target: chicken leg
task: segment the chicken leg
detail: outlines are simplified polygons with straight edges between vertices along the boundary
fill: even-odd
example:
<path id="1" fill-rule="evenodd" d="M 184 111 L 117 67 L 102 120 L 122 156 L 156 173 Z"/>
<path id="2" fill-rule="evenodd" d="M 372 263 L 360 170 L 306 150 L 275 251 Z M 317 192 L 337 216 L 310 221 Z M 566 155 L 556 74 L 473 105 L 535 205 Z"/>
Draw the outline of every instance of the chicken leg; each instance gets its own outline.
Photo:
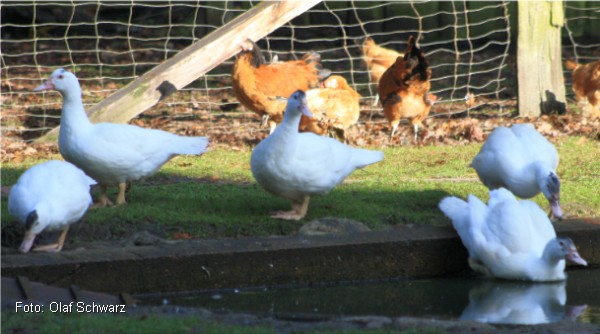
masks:
<path id="1" fill-rule="evenodd" d="M 310 197 L 305 195 L 301 201 L 292 201 L 292 211 L 280 211 L 276 212 L 271 215 L 272 218 L 288 220 L 299 220 L 305 217 L 306 213 L 307 214 Z"/>
<path id="2" fill-rule="evenodd" d="M 415 142 L 419 141 L 418 140 L 419 128 L 418 123 L 414 123 L 416 124 L 413 124 L 414 137 Z"/>
<path id="3" fill-rule="evenodd" d="M 392 125 L 392 128 L 390 136 L 390 141 L 392 141 L 396 132 L 397 128 L 399 124 L 399 122 L 394 122 L 390 125 Z"/>

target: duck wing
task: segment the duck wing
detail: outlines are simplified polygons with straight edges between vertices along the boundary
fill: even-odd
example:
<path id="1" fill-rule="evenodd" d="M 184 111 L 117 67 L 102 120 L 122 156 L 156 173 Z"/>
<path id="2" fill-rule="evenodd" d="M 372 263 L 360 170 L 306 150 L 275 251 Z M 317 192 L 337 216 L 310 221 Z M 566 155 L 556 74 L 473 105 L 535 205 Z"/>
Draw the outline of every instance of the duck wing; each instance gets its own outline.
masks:
<path id="1" fill-rule="evenodd" d="M 360 149 L 351 147 L 331 138 L 319 136 L 312 133 L 298 133 L 299 138 L 297 146 L 290 156 L 290 164 L 297 166 L 299 177 L 303 178 L 306 185 L 316 190 L 327 191 L 344 180 L 350 174 L 355 170 L 377 162 L 383 159 L 383 152 L 370 150 Z"/>

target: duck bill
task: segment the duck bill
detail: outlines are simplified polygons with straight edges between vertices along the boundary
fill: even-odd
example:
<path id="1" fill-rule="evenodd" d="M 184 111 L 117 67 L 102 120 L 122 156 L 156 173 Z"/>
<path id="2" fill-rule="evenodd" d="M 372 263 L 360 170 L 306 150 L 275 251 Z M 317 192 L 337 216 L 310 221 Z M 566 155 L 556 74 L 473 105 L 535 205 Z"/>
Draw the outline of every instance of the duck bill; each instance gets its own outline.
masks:
<path id="1" fill-rule="evenodd" d="M 585 305 L 580 305 L 567 307 L 567 315 L 572 319 L 574 319 L 584 314 L 588 307 L 588 305 L 584 304 Z"/>
<path id="2" fill-rule="evenodd" d="M 54 86 L 51 80 L 48 80 L 41 85 L 33 89 L 33 91 L 37 91 L 52 90 L 54 89 Z"/>
<path id="3" fill-rule="evenodd" d="M 33 245 L 35 238 L 36 238 L 36 234 L 29 231 L 27 231 L 19 248 L 20 253 L 25 253 L 29 252 Z"/>
<path id="4" fill-rule="evenodd" d="M 570 261 L 577 264 L 584 266 L 587 266 L 587 261 L 582 258 L 579 254 L 576 249 L 571 249 L 573 250 L 570 250 L 566 258 Z"/>
<path id="5" fill-rule="evenodd" d="M 300 107 L 300 111 L 306 116 L 312 118 L 313 116 L 313 115 L 310 111 L 306 102 L 305 100 Z"/>
<path id="6" fill-rule="evenodd" d="M 550 206 L 552 214 L 557 218 L 562 219 L 563 217 L 563 212 L 560 206 L 559 202 L 560 201 L 556 199 L 552 199 L 548 202 L 550 202 Z"/>

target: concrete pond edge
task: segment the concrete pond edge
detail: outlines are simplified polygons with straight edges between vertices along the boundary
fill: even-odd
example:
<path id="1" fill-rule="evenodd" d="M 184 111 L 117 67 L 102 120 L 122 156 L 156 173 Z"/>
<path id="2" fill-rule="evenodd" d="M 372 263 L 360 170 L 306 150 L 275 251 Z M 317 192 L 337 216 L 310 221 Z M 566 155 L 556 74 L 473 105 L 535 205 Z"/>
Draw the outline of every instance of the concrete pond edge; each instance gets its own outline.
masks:
<path id="1" fill-rule="evenodd" d="M 24 276 L 30 280 L 61 287 L 75 285 L 88 290 L 114 294 L 125 292 L 132 294 L 297 284 L 313 284 L 323 282 L 382 280 L 397 278 L 415 278 L 447 276 L 468 272 L 467 253 L 452 227 L 437 227 L 414 225 L 407 225 L 388 230 L 324 236 L 286 236 L 207 240 L 186 240 L 167 242 L 149 246 L 134 246 L 110 248 L 65 250 L 59 253 L 35 253 L 2 255 L 1 262 L 2 277 Z M 592 266 L 600 266 L 600 219 L 573 219 L 555 223 L 557 235 L 570 237 L 576 244 L 582 257 Z"/>

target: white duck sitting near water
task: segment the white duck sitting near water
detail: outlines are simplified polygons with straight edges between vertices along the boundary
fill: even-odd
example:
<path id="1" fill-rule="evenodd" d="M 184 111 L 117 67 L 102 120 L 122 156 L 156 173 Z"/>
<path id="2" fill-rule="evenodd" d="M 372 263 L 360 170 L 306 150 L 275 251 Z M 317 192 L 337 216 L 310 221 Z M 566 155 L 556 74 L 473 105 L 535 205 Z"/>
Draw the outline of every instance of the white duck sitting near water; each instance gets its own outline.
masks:
<path id="1" fill-rule="evenodd" d="M 301 115 L 312 116 L 307 105 L 306 94 L 302 91 L 297 91 L 289 97 L 283 121 L 274 132 L 258 144 L 252 152 L 251 161 L 251 170 L 257 182 L 270 193 L 287 199 L 292 202 L 292 211 L 277 212 L 271 217 L 289 220 L 301 220 L 307 213 L 310 196 L 327 193 L 340 183 L 355 170 L 383 160 L 383 152 L 377 151 L 353 148 L 334 139 L 320 136 L 313 133 L 300 133 L 298 129 Z"/>
<path id="2" fill-rule="evenodd" d="M 486 187 L 490 189 L 505 188 L 522 198 L 530 198 L 542 192 L 549 202 L 551 209 L 551 215 L 561 219 L 563 215 L 559 202 L 560 198 L 560 182 L 556 172 L 559 160 L 558 154 L 554 146 L 545 138 L 530 124 L 515 124 L 511 128 L 499 127 L 492 132 L 471 164 Z"/>
<path id="3" fill-rule="evenodd" d="M 83 106 L 81 89 L 78 80 L 74 74 L 63 69 L 56 69 L 45 83 L 34 89 L 36 91 L 55 89 L 63 95 L 63 103 L 59 136 L 59 149 L 64 159 L 74 164 L 99 183 L 101 187 L 101 197 L 97 206 L 105 206 L 113 204 L 106 195 L 106 187 L 118 185 L 119 189 L 116 204 L 126 204 L 125 193 L 128 182 L 152 175 L 158 171 L 162 165 L 175 156 L 182 154 L 200 154 L 205 152 L 209 140 L 205 137 L 183 137 L 163 131 L 138 127 L 134 125 L 105 123 L 92 124 L 88 118 Z"/>
<path id="4" fill-rule="evenodd" d="M 26 232 L 19 250 L 24 253 L 28 252 L 31 248 L 37 235 L 45 230 L 63 230 L 57 243 L 34 248 L 35 251 L 59 252 L 62 248 L 70 225 L 80 220 L 92 203 L 92 198 L 90 194 L 90 187 L 97 183 L 82 171 L 70 163 L 63 161 L 53 160 L 32 167 L 20 176 L 17 183 L 10 190 L 8 202 L 8 212 L 26 226 Z"/>
<path id="5" fill-rule="evenodd" d="M 475 271 L 486 275 L 505 279 L 539 281 L 557 281 L 565 279 L 565 259 L 584 266 L 588 263 L 581 258 L 571 239 L 566 237 L 557 237 L 551 222 L 544 212 L 534 202 L 527 200 L 518 201 L 513 194 L 504 188 L 490 191 L 490 199 L 487 205 L 473 195 L 469 195 L 468 202 L 456 197 L 445 197 L 438 206 L 451 220 L 469 254 L 469 265 Z"/>

